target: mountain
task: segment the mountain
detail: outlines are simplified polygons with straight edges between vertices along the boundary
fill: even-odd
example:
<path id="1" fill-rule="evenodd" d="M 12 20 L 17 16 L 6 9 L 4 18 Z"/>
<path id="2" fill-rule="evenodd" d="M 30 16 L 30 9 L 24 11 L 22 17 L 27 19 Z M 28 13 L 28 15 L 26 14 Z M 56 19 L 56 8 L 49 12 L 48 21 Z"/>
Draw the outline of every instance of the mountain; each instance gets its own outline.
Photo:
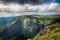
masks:
<path id="1" fill-rule="evenodd" d="M 54 20 L 58 18 L 57 16 L 37 16 L 31 15 L 27 15 L 25 16 L 19 16 L 10 21 L 5 25 L 3 26 L 0 32 L 0 40 L 19 40 L 17 39 L 22 40 L 27 40 L 28 38 L 32 38 L 37 35 L 38 32 L 39 34 L 39 31 L 44 29 L 47 25 L 52 25 Z"/>
<path id="2" fill-rule="evenodd" d="M 60 18 L 58 18 L 53 21 L 56 22 L 51 25 L 45 27 L 44 30 L 40 30 L 40 32 L 32 39 L 35 40 L 60 40 Z"/>
<path id="3" fill-rule="evenodd" d="M 0 27 L 1 27 L 10 21 L 16 17 L 0 17 Z"/>
<path id="4" fill-rule="evenodd" d="M 5 25 L 3 27 L 0 34 L 0 38 L 3 37 L 3 40 L 9 40 L 14 38 L 15 36 L 15 38 L 23 36 L 25 38 L 29 38 L 35 36 L 39 31 L 39 29 L 40 31 L 42 27 L 43 27 L 45 26 L 41 26 L 38 22 L 39 22 L 39 19 L 37 18 L 32 17 L 34 16 L 19 16 L 21 17 L 16 17 L 16 18 L 9 22 Z M 37 19 L 38 19 L 38 20 L 37 21 Z"/>

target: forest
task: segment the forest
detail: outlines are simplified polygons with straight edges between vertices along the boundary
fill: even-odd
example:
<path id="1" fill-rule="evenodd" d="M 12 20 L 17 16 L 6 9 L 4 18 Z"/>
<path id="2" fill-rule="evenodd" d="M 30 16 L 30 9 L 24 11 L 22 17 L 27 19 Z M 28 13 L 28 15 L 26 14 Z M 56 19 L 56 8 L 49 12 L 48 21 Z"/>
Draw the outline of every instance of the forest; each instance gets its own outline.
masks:
<path id="1" fill-rule="evenodd" d="M 28 40 L 28 39 L 31 39 L 31 40 L 45 40 L 46 39 L 46 40 L 55 40 L 55 37 L 56 37 L 56 39 L 60 39 L 60 36 L 59 36 L 60 32 L 59 32 L 60 30 L 59 29 L 60 29 L 60 26 L 56 26 L 59 25 L 60 22 L 60 16 L 59 15 L 56 15 L 56 16 L 42 16 L 42 15 L 23 15 L 23 16 L 18 16 L 18 17 L 12 18 L 13 20 L 11 20 L 0 27 L 0 40 Z M 50 38 L 50 37 L 52 37 Z M 11 18 L 10 19 L 11 19 Z M 52 32 L 52 33 L 51 32 Z M 56 33 L 55 32 L 56 32 Z M 55 33 L 55 34 L 54 33 Z M 58 34 L 58 35 L 57 35 Z M 54 37 L 54 38 L 53 38 Z M 52 39 L 51 39 L 52 38 Z"/>

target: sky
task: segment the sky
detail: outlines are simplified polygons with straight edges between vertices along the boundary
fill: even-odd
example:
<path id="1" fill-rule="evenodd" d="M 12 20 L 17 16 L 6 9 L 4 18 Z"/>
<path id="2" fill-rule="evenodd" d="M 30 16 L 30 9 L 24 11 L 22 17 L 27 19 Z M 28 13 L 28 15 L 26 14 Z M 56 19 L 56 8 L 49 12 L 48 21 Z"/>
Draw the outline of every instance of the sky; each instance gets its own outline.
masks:
<path id="1" fill-rule="evenodd" d="M 40 3 L 39 4 L 49 1 L 54 1 L 52 0 L 2 0 L 0 1 L 7 2 L 14 2 L 22 4 L 29 3 L 36 4 Z"/>
<path id="2" fill-rule="evenodd" d="M 8 3 L 4 4 L 3 2 L 0 2 L 0 17 L 9 17 L 14 16 L 27 15 L 38 14 L 39 16 L 39 14 L 43 15 L 47 15 L 48 13 L 48 15 L 53 14 L 60 13 L 60 3 L 59 5 L 60 2 L 57 2 L 60 0 L 55 0 L 55 2 L 48 1 L 41 4 L 37 4 L 39 5 L 35 4 L 37 5 L 31 4 L 29 3 L 25 4 L 21 4 L 13 2 L 12 3 Z"/>

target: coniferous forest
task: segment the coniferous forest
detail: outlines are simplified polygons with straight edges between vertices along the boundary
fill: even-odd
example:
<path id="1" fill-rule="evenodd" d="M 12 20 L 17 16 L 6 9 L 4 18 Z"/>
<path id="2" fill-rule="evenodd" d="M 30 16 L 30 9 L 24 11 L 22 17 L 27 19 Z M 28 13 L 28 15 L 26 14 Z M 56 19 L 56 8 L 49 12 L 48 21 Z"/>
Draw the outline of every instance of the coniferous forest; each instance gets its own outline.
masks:
<path id="1" fill-rule="evenodd" d="M 41 16 L 37 15 L 22 15 L 24 16 L 20 16 L 7 19 L 9 20 L 11 21 L 0 22 L 1 23 L 3 24 L 0 24 L 0 40 L 29 40 L 27 39 L 34 40 L 56 40 L 54 39 L 59 40 L 60 40 L 60 16 L 58 15 L 54 16 L 56 15 L 52 16 L 45 16 L 39 15 Z M 0 18 L 2 21 L 3 18 Z M 8 18 L 5 18 L 6 19 Z"/>

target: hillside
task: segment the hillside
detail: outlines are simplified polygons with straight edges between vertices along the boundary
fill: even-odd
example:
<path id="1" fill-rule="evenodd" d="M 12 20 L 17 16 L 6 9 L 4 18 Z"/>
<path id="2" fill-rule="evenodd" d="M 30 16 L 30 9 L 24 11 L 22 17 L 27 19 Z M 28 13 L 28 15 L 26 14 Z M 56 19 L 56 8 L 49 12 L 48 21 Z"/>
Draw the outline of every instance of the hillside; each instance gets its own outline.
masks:
<path id="1" fill-rule="evenodd" d="M 5 40 L 13 39 L 14 38 L 14 39 L 18 37 L 21 37 L 21 34 L 23 36 L 23 39 L 24 39 L 24 36 L 25 38 L 29 38 L 35 36 L 39 31 L 41 27 L 40 27 L 41 25 L 38 22 L 40 22 L 38 21 L 39 20 L 38 18 L 35 18 L 33 16 L 19 16 L 19 17 L 17 17 L 11 21 L 7 23 L 6 25 L 3 26 L 2 28 L 2 30 L 0 30 L 1 33 L 0 33 L 0 37 L 3 37 L 4 38 L 3 40 L 5 39 Z M 38 20 L 37 19 L 38 19 Z M 7 35 L 7 36 L 6 36 Z M 15 37 L 15 38 L 14 37 Z"/>
<path id="2" fill-rule="evenodd" d="M 26 16 L 28 15 L 24 16 L 19 16 L 15 18 L 7 23 L 6 24 L 5 26 L 4 24 L 0 30 L 0 39 L 1 40 L 16 40 L 14 39 L 18 40 L 20 37 L 21 39 L 20 40 L 27 40 L 28 38 L 32 38 L 37 35 L 37 32 L 38 34 L 40 30 L 43 30 L 48 24 L 48 26 L 54 24 L 55 21 L 54 20 L 60 17 L 60 16 L 42 16 L 30 15 Z M 2 36 L 4 38 L 2 39 L 1 38 Z M 53 23 L 53 21 L 54 21 L 54 22 Z"/>
<path id="3" fill-rule="evenodd" d="M 42 36 L 39 32 L 38 34 L 40 35 L 35 36 L 33 40 L 60 40 L 60 26 L 56 25 L 55 27 L 55 25 L 50 27 L 46 30 L 44 30 L 42 31 L 43 35 Z"/>

